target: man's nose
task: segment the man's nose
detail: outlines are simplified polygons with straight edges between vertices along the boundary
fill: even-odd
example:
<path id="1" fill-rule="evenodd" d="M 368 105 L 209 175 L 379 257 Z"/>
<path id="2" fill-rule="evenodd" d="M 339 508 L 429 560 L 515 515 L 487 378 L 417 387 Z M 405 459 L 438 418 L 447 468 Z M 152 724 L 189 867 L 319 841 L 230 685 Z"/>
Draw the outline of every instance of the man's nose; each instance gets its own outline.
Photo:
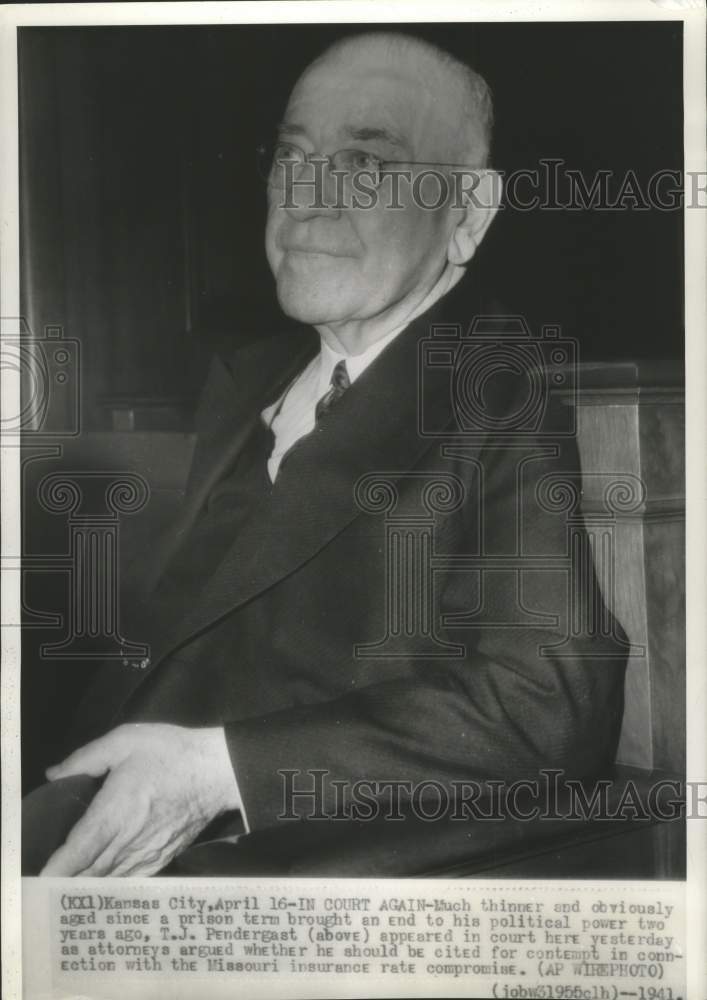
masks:
<path id="1" fill-rule="evenodd" d="M 341 178 L 332 173 L 329 162 L 322 158 L 297 165 L 285 178 L 282 207 L 286 208 L 290 214 L 299 221 L 305 221 L 310 218 L 323 214 L 329 217 L 338 217 L 343 206 Z"/>

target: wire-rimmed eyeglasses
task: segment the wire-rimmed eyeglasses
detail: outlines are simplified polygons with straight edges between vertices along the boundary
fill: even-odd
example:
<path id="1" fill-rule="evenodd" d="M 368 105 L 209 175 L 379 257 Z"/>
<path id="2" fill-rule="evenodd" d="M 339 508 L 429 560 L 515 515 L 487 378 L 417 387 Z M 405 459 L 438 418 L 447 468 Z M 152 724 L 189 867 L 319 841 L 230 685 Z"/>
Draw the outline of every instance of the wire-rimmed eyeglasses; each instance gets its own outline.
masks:
<path id="1" fill-rule="evenodd" d="M 366 175 L 374 187 L 380 186 L 385 174 L 392 172 L 390 168 L 415 167 L 463 169 L 467 171 L 484 172 L 468 163 L 454 163 L 425 161 L 393 160 L 385 159 L 369 151 L 353 148 L 341 149 L 328 156 L 320 153 L 307 153 L 294 143 L 280 141 L 258 146 L 257 152 L 260 175 L 274 188 L 283 189 L 294 176 L 294 171 L 303 164 L 310 163 L 316 167 L 327 166 L 330 172 L 339 174 L 347 181 L 355 175 Z"/>

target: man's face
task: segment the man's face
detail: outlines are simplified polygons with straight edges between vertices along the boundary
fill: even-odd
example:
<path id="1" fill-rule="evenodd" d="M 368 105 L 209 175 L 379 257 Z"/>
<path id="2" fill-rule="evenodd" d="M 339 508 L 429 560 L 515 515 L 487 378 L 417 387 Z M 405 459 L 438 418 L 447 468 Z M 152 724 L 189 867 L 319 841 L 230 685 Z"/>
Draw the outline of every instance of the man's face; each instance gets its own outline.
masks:
<path id="1" fill-rule="evenodd" d="M 303 322 L 319 325 L 364 321 L 383 316 L 410 297 L 420 298 L 434 284 L 446 263 L 446 249 L 453 226 L 448 206 L 434 211 L 415 205 L 410 183 L 399 184 L 399 208 L 386 207 L 385 186 L 374 208 L 314 207 L 314 185 L 294 189 L 288 201 L 296 207 L 283 208 L 284 192 L 270 187 L 266 243 L 268 261 L 276 279 L 278 297 L 284 312 Z M 384 61 L 378 53 L 370 56 L 364 51 L 332 58 L 308 70 L 296 86 L 287 108 L 281 138 L 297 145 L 307 153 L 332 154 L 341 149 L 357 148 L 386 160 L 451 162 L 454 158 L 455 127 L 452 102 L 430 94 L 410 58 L 399 57 Z M 336 204 L 331 177 L 324 185 L 324 205 Z M 433 179 L 429 192 L 423 186 L 423 197 L 432 204 L 440 189 Z M 307 167 L 307 180 L 314 175 Z"/>

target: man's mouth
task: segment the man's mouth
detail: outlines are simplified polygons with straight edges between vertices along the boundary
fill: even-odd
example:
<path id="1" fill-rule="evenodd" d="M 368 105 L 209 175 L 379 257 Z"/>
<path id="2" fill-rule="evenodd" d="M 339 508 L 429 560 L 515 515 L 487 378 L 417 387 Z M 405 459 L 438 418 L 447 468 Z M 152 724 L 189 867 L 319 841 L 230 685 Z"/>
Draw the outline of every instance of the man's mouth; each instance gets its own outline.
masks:
<path id="1" fill-rule="evenodd" d="M 288 244 L 283 247 L 284 252 L 290 254 L 306 256 L 326 256 L 336 258 L 350 257 L 354 255 L 337 248 L 326 248 L 318 246 L 312 246 L 297 244 Z"/>

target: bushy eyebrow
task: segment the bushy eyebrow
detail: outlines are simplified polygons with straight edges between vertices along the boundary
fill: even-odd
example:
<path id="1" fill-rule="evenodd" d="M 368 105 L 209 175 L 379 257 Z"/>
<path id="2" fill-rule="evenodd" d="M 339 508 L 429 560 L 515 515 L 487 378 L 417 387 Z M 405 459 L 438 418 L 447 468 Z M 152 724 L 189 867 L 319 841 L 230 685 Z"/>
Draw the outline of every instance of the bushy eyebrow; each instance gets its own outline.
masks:
<path id="1" fill-rule="evenodd" d="M 396 147 L 403 147 L 405 144 L 401 137 L 385 128 L 377 127 L 357 127 L 347 126 L 343 129 L 349 137 L 357 141 L 372 141 L 379 140 Z"/>
<path id="2" fill-rule="evenodd" d="M 286 122 L 286 121 L 278 124 L 276 132 L 280 135 L 304 135 L 306 132 L 305 128 L 301 125 L 294 123 Z"/>
<path id="3" fill-rule="evenodd" d="M 349 138 L 355 141 L 381 141 L 398 148 L 402 148 L 406 145 L 403 139 L 388 129 L 383 127 L 351 126 L 344 126 L 343 131 Z M 284 121 L 279 124 L 277 130 L 278 134 L 284 136 L 300 136 L 305 135 L 307 130 L 300 124 Z"/>

